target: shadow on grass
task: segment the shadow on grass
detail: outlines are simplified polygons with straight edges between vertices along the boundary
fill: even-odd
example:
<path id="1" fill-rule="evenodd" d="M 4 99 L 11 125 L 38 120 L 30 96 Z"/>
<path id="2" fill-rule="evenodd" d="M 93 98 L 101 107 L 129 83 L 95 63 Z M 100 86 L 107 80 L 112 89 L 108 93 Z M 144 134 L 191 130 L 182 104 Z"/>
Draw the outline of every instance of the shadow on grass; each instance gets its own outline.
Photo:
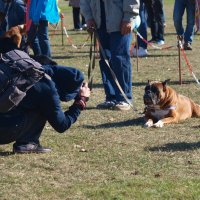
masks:
<path id="1" fill-rule="evenodd" d="M 5 157 L 10 156 L 15 154 L 12 152 L 6 151 L 4 152 L 0 152 L 0 157 Z"/>
<path id="2" fill-rule="evenodd" d="M 83 128 L 91 129 L 95 129 L 110 128 L 118 128 L 127 126 L 140 125 L 140 126 L 143 125 L 144 121 L 143 117 L 140 117 L 138 118 L 125 121 L 117 122 L 111 123 L 113 122 L 107 123 L 106 123 L 98 125 L 84 125 Z"/>
<path id="3" fill-rule="evenodd" d="M 171 143 L 164 144 L 163 146 L 159 146 L 155 147 L 145 148 L 146 151 L 150 151 L 154 152 L 158 151 L 165 152 L 169 152 L 182 151 L 195 150 L 200 148 L 200 140 L 199 142 L 195 142 L 189 143 L 185 142 Z"/>

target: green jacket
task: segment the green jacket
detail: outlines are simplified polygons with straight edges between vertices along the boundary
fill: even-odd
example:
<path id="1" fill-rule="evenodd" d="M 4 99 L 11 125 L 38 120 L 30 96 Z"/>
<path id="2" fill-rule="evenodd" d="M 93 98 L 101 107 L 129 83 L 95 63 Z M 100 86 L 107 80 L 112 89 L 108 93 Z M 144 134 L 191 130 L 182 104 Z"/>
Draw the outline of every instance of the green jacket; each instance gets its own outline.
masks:
<path id="1" fill-rule="evenodd" d="M 139 13 L 139 4 L 140 0 L 103 0 L 105 5 L 106 21 L 107 32 L 112 32 L 119 31 L 120 29 L 120 25 L 121 21 L 134 22 L 134 20 Z M 96 22 L 97 28 L 99 28 L 101 23 L 101 15 L 100 4 L 100 0 L 80 0 L 80 6 L 81 12 L 85 18 L 87 20 L 85 21 L 92 19 Z"/>

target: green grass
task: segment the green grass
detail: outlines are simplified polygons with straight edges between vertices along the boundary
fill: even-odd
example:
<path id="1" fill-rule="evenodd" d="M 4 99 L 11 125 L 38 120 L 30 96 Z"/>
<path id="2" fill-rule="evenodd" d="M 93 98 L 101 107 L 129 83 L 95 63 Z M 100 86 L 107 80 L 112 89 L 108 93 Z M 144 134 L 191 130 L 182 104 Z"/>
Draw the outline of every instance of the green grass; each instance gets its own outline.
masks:
<path id="1" fill-rule="evenodd" d="M 108 110 L 99 110 L 94 107 L 105 99 L 97 59 L 95 72 L 94 87 L 88 105 L 88 109 L 83 112 L 75 124 L 63 134 L 58 134 L 47 124 L 41 137 L 42 145 L 51 147 L 53 150 L 51 154 L 11 155 L 12 144 L 0 146 L 0 168 L 1 172 L 0 187 L 0 200 L 86 200 L 148 200 L 176 199 L 181 200 L 200 200 L 200 120 L 193 118 L 177 124 L 168 125 L 158 129 L 153 128 L 147 129 L 143 128 L 143 119 L 140 113 L 144 108 L 142 99 L 145 85 L 148 79 L 164 80 L 170 78 L 171 80 L 170 86 L 180 93 L 188 96 L 200 104 L 199 92 L 200 88 L 192 77 L 184 60 L 182 58 L 182 75 L 183 85 L 179 84 L 177 41 L 172 19 L 173 1 L 165 1 L 166 20 L 167 24 L 165 38 L 167 45 L 175 46 L 167 50 L 156 50 L 149 47 L 149 58 L 139 58 L 139 72 L 136 67 L 136 59 L 132 57 L 133 75 L 133 87 L 134 105 L 137 111 L 120 112 Z M 61 65 L 73 66 L 83 71 L 87 80 L 87 72 L 89 60 L 89 40 L 83 49 L 73 49 L 64 35 L 62 46 L 61 31 L 57 31 L 56 35 L 52 36 L 53 32 L 51 26 L 50 30 L 53 58 Z M 67 1 L 60 1 L 62 11 L 65 13 L 65 25 L 72 42 L 80 47 L 87 39 L 87 32 L 72 32 L 72 14 Z M 199 56 L 200 44 L 199 33 L 194 38 L 193 46 L 194 50 L 186 53 L 196 76 L 200 78 Z M 71 102 L 62 105 L 65 111 Z"/>

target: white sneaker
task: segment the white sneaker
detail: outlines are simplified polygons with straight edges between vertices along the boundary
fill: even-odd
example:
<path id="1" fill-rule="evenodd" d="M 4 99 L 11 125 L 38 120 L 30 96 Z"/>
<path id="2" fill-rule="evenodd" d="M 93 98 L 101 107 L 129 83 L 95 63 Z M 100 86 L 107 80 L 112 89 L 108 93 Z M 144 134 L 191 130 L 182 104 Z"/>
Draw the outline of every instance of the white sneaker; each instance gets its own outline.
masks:
<path id="1" fill-rule="evenodd" d="M 138 51 L 136 53 L 136 48 L 133 48 L 133 49 L 132 53 L 133 57 L 138 57 L 136 56 L 140 57 L 144 57 L 148 56 L 148 52 L 147 49 L 142 48 L 144 47 L 139 47 Z"/>
<path id="2" fill-rule="evenodd" d="M 119 101 L 121 102 L 117 102 L 113 108 L 115 110 L 117 110 L 126 111 L 131 109 L 131 106 L 127 103 L 123 101 Z"/>
<path id="3" fill-rule="evenodd" d="M 165 44 L 164 40 L 159 40 L 155 43 L 158 45 L 164 45 Z"/>

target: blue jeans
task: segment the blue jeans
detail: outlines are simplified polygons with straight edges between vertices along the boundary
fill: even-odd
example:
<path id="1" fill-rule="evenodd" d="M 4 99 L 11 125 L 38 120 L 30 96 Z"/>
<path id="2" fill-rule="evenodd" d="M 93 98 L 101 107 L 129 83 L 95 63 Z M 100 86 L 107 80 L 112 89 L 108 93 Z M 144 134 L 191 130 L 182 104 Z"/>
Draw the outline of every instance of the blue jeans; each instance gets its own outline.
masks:
<path id="1" fill-rule="evenodd" d="M 99 29 L 98 31 L 100 42 L 105 52 L 106 56 L 109 61 L 110 66 L 113 71 L 115 74 L 119 82 L 121 87 L 128 98 L 128 99 L 132 100 L 132 72 L 129 49 L 131 40 L 131 34 L 125 35 L 121 35 L 121 33 L 120 32 L 116 32 L 108 33 L 103 29 Z M 124 101 L 126 100 L 124 98 L 117 86 L 112 76 L 109 68 L 104 60 L 104 59 L 101 52 L 100 53 L 100 61 L 99 61 L 102 78 L 103 83 L 106 96 L 106 100 L 111 101 L 109 100 Z"/>
<path id="2" fill-rule="evenodd" d="M 105 13 L 104 2 L 101 0 L 101 27 L 97 30 L 102 48 L 104 49 L 106 56 L 109 62 L 110 66 L 114 73 L 123 91 L 128 99 L 132 100 L 132 71 L 130 55 L 130 45 L 132 37 L 132 34 L 123 35 L 119 32 L 114 32 L 108 33 L 106 29 L 106 17 Z M 125 100 L 119 89 L 116 84 L 110 70 L 105 61 L 102 55 L 102 52 L 100 52 L 100 60 L 99 62 L 101 74 L 107 101 L 113 101 L 111 100 L 121 101 L 125 101 Z"/>
<path id="3" fill-rule="evenodd" d="M 141 23 L 138 29 L 138 32 L 142 35 L 145 40 L 147 40 L 147 29 L 146 14 L 145 14 L 146 12 L 144 0 L 140 0 L 140 7 L 139 14 L 140 12 Z M 140 37 L 137 37 L 138 41 L 138 46 L 143 48 L 146 49 L 147 49 L 147 44 L 140 39 Z"/>
<path id="4" fill-rule="evenodd" d="M 173 16 L 174 24 L 177 34 L 178 35 L 180 35 L 184 37 L 185 42 L 192 43 L 193 39 L 195 23 L 195 0 L 193 4 L 191 0 L 175 0 Z M 187 23 L 186 28 L 184 31 L 183 24 L 183 17 L 184 13 L 185 9 L 187 13 Z"/>
<path id="5" fill-rule="evenodd" d="M 40 20 L 38 25 L 32 23 L 30 29 L 28 33 L 28 40 L 31 45 L 32 48 L 35 56 L 38 55 L 44 55 L 50 57 L 51 57 L 51 51 L 49 38 L 48 33 L 48 21 L 44 20 Z"/>

